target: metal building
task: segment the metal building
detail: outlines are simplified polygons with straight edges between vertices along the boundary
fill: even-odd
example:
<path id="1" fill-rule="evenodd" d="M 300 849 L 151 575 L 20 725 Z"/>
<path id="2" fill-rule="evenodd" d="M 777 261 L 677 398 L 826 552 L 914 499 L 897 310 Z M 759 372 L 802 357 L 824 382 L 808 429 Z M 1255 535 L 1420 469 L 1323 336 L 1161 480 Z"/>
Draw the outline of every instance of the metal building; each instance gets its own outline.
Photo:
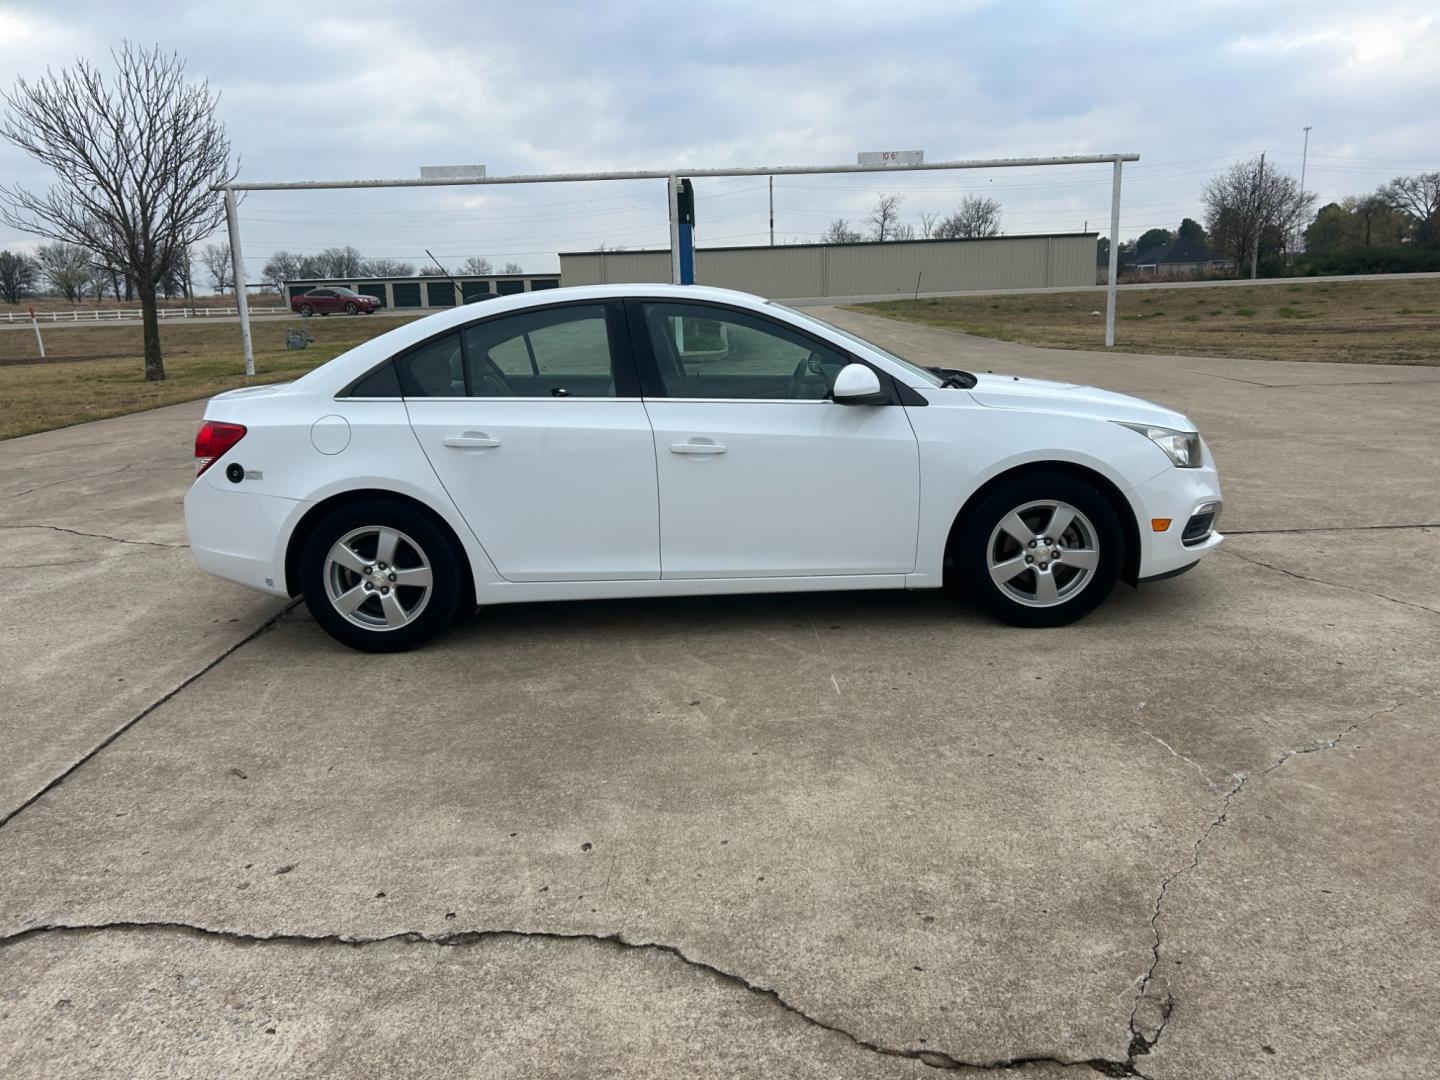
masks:
<path id="1" fill-rule="evenodd" d="M 696 283 L 740 290 L 772 298 L 790 298 L 905 295 L 915 293 L 1094 285 L 1097 233 L 1087 232 L 956 240 L 929 240 L 741 247 L 699 248 L 696 252 Z M 564 252 L 560 253 L 562 283 L 566 286 L 630 282 L 664 282 L 672 278 L 669 250 Z"/>
<path id="2" fill-rule="evenodd" d="M 388 278 L 345 278 L 299 279 L 283 283 L 286 302 L 312 289 L 324 287 L 347 287 L 358 293 L 379 298 L 385 307 L 427 309 L 450 307 L 496 296 L 557 287 L 560 279 L 558 273 L 536 274 L 439 277 L 435 276 Z"/>

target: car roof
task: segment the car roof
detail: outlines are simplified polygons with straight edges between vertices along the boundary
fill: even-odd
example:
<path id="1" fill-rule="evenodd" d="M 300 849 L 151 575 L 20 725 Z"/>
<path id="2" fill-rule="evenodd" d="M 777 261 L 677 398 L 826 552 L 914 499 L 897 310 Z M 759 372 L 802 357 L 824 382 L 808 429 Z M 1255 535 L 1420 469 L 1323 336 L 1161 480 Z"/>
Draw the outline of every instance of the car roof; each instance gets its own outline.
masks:
<path id="1" fill-rule="evenodd" d="M 713 287 L 664 283 L 615 283 L 559 288 L 500 295 L 482 302 L 449 308 L 403 324 L 340 355 L 295 381 L 295 390 L 335 393 L 383 360 L 448 329 L 509 313 L 576 301 L 634 298 L 711 301 L 737 308 L 765 312 L 787 323 L 796 321 L 762 297 L 739 291 Z M 838 334 L 827 336 L 843 347 L 854 348 L 855 343 Z M 814 326 L 804 327 L 814 332 Z"/>

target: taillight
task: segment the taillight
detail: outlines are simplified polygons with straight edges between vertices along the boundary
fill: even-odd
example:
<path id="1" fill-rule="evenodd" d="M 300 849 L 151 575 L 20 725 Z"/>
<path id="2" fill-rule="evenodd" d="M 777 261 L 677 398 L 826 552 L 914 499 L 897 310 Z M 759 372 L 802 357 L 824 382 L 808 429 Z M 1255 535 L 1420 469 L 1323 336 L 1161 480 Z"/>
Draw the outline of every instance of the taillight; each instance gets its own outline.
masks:
<path id="1" fill-rule="evenodd" d="M 247 429 L 244 425 L 208 420 L 203 422 L 197 432 L 194 450 L 196 461 L 196 476 L 201 475 L 217 459 L 234 447 L 245 436 Z"/>

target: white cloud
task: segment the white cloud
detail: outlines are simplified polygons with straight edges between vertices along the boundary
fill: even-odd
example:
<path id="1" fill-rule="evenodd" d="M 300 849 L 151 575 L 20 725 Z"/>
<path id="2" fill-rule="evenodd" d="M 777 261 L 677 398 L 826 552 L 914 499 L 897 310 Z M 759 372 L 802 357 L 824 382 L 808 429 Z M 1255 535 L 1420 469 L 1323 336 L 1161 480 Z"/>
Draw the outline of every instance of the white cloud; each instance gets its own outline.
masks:
<path id="1" fill-rule="evenodd" d="M 1126 234 L 1196 214 L 1204 177 L 1241 155 L 1267 149 L 1274 167 L 1298 170 L 1302 125 L 1314 125 L 1307 181 L 1323 200 L 1371 188 L 1398 172 L 1439 165 L 1440 22 L 1427 5 L 1376 1 L 1360 12 L 1340 0 L 1312 0 L 1303 5 L 1235 0 L 1188 6 L 1081 3 L 773 3 L 476 5 L 438 2 L 312 19 L 292 3 L 255 0 L 220 24 L 207 4 L 72 5 L 62 21 L 38 0 L 0 8 L 0 70 L 31 75 L 83 52 L 104 64 L 104 50 L 129 34 L 176 49 L 222 93 L 222 114 L 250 179 L 416 175 L 421 164 L 484 162 L 494 174 L 667 166 L 849 161 L 858 149 L 923 147 L 931 159 L 1135 150 L 1144 160 L 1126 171 Z M 244 208 L 246 251 L 257 271 L 267 250 L 352 242 L 371 253 L 422 259 L 425 246 L 451 259 L 474 253 L 540 266 L 558 249 L 666 242 L 661 184 L 635 184 L 253 196 Z M 907 214 L 948 209 L 966 191 L 982 189 L 1005 203 L 1007 232 L 1073 229 L 1107 219 L 1107 169 L 1016 173 L 786 178 L 776 183 L 778 236 L 814 235 L 833 215 L 861 219 L 877 191 L 903 191 Z M 761 180 L 700 183 L 701 238 L 706 242 L 764 242 L 766 189 Z M 31 163 L 0 143 L 0 175 L 36 183 Z"/>

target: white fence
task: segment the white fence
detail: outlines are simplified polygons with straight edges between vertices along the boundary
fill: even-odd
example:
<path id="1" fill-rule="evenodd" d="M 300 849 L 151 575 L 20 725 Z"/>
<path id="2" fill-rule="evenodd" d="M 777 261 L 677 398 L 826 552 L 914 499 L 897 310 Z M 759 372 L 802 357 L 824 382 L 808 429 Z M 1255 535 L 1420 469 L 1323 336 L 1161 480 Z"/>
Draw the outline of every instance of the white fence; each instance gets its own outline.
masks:
<path id="1" fill-rule="evenodd" d="M 79 311 L 44 311 L 35 313 L 34 318 L 40 322 L 59 323 L 81 323 L 139 321 L 142 315 L 140 308 L 126 309 L 114 309 Z M 210 307 L 198 306 L 194 308 L 159 308 L 156 315 L 164 321 L 239 315 L 236 307 Z M 29 312 L 3 312 L 6 323 L 31 323 Z M 249 310 L 252 315 L 286 314 L 291 309 L 280 307 L 257 308 L 252 306 Z"/>

